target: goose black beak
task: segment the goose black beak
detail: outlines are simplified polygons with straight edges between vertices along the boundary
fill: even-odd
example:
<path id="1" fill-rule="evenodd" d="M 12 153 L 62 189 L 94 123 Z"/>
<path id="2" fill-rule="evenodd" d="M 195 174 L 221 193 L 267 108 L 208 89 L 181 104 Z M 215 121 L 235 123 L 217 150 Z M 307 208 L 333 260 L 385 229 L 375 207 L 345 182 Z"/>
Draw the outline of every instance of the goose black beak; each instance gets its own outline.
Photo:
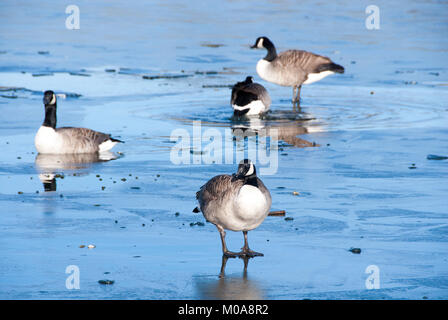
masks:
<path id="1" fill-rule="evenodd" d="M 250 46 L 251 49 L 256 49 L 258 47 L 255 45 Z"/>
<path id="2" fill-rule="evenodd" d="M 245 178 L 247 173 L 249 169 L 250 168 L 246 165 L 239 165 L 237 172 L 232 175 L 232 180 L 235 181 L 239 179 L 243 179 Z"/>

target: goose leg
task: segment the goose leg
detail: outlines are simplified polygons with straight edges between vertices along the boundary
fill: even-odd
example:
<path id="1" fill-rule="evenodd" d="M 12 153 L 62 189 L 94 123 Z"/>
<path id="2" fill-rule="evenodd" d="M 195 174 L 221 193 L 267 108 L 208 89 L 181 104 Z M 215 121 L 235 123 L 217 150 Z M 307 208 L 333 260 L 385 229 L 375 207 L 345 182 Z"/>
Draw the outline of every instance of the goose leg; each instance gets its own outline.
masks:
<path id="1" fill-rule="evenodd" d="M 243 254 L 240 253 L 236 253 L 228 250 L 226 244 L 225 239 L 226 233 L 224 229 L 220 226 L 216 225 L 217 228 L 220 234 L 222 244 L 222 248 L 223 256 L 228 257 L 234 258 Z"/>
<path id="2" fill-rule="evenodd" d="M 223 255 L 222 258 L 222 262 L 220 271 L 219 278 L 224 278 L 225 276 L 225 270 L 228 258 L 230 257 Z"/>
<path id="3" fill-rule="evenodd" d="M 221 270 L 220 268 L 219 278 L 221 278 L 221 279 L 225 278 L 225 270 L 227 262 L 229 258 L 228 256 L 224 255 L 222 257 Z M 252 258 L 245 255 L 244 256 L 240 256 L 241 260 L 242 258 L 244 262 L 243 276 L 243 279 L 247 279 L 247 271 L 249 259 Z"/>
<path id="4" fill-rule="evenodd" d="M 256 252 L 250 249 L 248 244 L 248 240 L 247 231 L 243 231 L 244 237 L 244 246 L 242 249 L 241 254 L 242 252 L 245 256 L 250 257 L 260 256 L 264 256 L 262 253 Z"/>
<path id="5" fill-rule="evenodd" d="M 298 87 L 297 95 L 294 98 L 294 102 L 297 103 L 298 106 L 300 106 L 300 97 L 301 89 L 301 85 L 299 86 Z"/>
<path id="6" fill-rule="evenodd" d="M 244 261 L 243 277 L 243 279 L 247 279 L 247 270 L 250 257 L 245 256 L 242 258 Z"/>
<path id="7" fill-rule="evenodd" d="M 294 105 L 296 102 L 296 93 L 297 87 L 295 86 L 293 86 L 293 89 L 292 102 Z"/>
<path id="8" fill-rule="evenodd" d="M 300 107 L 300 98 L 301 86 L 302 85 L 298 86 L 297 94 L 295 94 L 295 89 L 294 91 L 293 108 L 294 111 L 300 112 L 301 108 Z"/>

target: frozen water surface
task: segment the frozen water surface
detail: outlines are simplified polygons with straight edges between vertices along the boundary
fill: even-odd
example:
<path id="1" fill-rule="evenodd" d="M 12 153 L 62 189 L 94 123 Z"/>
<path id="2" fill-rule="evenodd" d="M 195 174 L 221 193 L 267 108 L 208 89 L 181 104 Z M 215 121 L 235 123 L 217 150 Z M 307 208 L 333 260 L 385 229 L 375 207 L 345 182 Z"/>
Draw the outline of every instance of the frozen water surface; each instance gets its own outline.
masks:
<path id="1" fill-rule="evenodd" d="M 65 29 L 65 4 L 51 1 L 2 1 L 0 5 L 0 231 L 0 299 L 367 299 L 448 299 L 448 160 L 427 160 L 428 155 L 448 156 L 448 40 L 447 3 L 426 1 L 376 2 L 381 11 L 381 30 L 365 29 L 365 9 L 369 2 L 324 3 L 285 1 L 224 1 L 211 6 L 199 1 L 143 2 L 76 1 L 81 13 L 80 30 Z M 278 169 L 275 175 L 261 176 L 273 196 L 273 210 L 286 210 L 286 217 L 268 217 L 258 229 L 249 233 L 250 246 L 266 256 L 249 260 L 245 271 L 242 259 L 229 259 L 223 272 L 219 236 L 213 224 L 190 225 L 205 219 L 194 212 L 196 190 L 213 175 L 234 172 L 236 164 L 206 164 L 174 165 L 170 160 L 172 131 L 181 128 L 192 134 L 194 120 L 201 120 L 202 131 L 212 128 L 224 135 L 231 132 L 225 148 L 241 147 L 241 139 L 233 142 L 231 128 L 279 130 Z M 270 36 L 279 50 L 299 48 L 327 55 L 347 71 L 302 88 L 302 114 L 293 113 L 289 100 L 293 90 L 261 81 L 255 73 L 255 64 L 265 53 L 248 49 L 260 35 Z M 58 119 L 59 126 L 81 126 L 107 132 L 126 141 L 103 158 L 36 155 L 33 138 L 43 119 L 42 92 L 50 88 L 59 94 Z M 273 100 L 270 114 L 258 121 L 238 123 L 231 121 L 229 85 L 244 79 L 248 74 L 267 87 Z M 80 267 L 80 290 L 67 290 L 65 269 L 71 264 Z M 365 269 L 372 264 L 379 268 L 380 289 L 367 290 Z M 242 247 L 242 233 L 228 232 L 228 246 L 235 251 Z M 101 279 L 115 280 L 111 286 L 97 283 Z M 351 253 L 350 248 L 361 248 L 361 254 Z"/>

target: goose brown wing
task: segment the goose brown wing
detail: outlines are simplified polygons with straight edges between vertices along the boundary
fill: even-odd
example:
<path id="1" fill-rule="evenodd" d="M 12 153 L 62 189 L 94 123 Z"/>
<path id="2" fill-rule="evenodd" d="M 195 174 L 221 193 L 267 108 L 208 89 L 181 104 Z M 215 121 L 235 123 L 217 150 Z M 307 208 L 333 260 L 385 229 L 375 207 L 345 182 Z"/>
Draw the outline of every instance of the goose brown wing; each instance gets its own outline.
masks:
<path id="1" fill-rule="evenodd" d="M 66 137 L 74 141 L 83 141 L 92 143 L 96 145 L 99 145 L 107 140 L 111 139 L 111 135 L 85 128 L 66 127 L 62 127 L 55 130 L 65 137 Z"/>
<path id="2" fill-rule="evenodd" d="M 196 196 L 199 202 L 200 208 L 203 213 L 204 211 L 209 204 L 215 201 L 220 201 L 238 187 L 238 184 L 242 184 L 241 180 L 232 181 L 232 176 L 228 175 L 218 175 L 209 180 L 206 184 L 203 185 L 197 193 Z"/>
<path id="3" fill-rule="evenodd" d="M 300 50 L 288 50 L 279 54 L 275 62 L 279 64 L 283 68 L 293 71 L 293 69 L 299 69 L 307 74 L 311 73 L 315 73 L 319 72 L 319 67 L 322 65 L 333 63 L 329 58 L 306 51 Z"/>

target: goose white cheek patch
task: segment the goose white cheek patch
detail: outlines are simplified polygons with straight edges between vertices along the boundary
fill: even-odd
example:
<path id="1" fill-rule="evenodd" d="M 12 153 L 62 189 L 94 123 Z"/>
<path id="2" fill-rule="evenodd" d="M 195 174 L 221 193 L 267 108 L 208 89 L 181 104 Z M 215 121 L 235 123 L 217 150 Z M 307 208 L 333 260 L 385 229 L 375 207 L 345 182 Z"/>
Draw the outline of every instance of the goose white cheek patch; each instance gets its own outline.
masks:
<path id="1" fill-rule="evenodd" d="M 254 172 L 254 168 L 253 164 L 250 164 L 250 168 L 248 172 L 247 171 L 246 176 L 249 176 L 253 174 Z"/>

